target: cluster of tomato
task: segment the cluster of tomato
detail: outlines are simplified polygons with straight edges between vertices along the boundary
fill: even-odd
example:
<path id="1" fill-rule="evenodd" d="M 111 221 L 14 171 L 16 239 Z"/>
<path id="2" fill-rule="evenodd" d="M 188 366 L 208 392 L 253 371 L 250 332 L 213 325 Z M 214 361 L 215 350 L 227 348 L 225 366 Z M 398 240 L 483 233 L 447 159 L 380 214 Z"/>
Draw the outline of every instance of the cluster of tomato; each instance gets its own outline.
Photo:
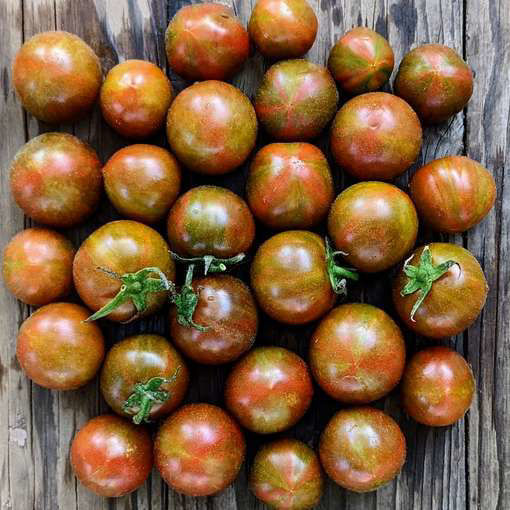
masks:
<path id="1" fill-rule="evenodd" d="M 115 208 L 128 219 L 109 222 L 92 233 L 76 251 L 62 233 L 35 227 L 16 234 L 5 250 L 3 265 L 5 283 L 20 301 L 40 307 L 20 326 L 16 354 L 26 375 L 41 386 L 66 391 L 88 383 L 99 370 L 102 396 L 116 414 L 93 418 L 77 434 L 71 447 L 71 464 L 81 483 L 102 496 L 120 496 L 140 487 L 153 467 L 152 438 L 140 423 L 168 416 L 159 428 L 154 443 L 154 461 L 169 486 L 188 495 L 209 495 L 224 489 L 235 479 L 244 457 L 245 443 L 240 426 L 263 435 L 283 431 L 297 423 L 307 410 L 313 397 L 312 378 L 328 394 L 348 407 L 337 412 L 322 433 L 318 457 L 307 445 L 291 439 L 268 443 L 256 456 L 249 482 L 258 498 L 280 509 L 310 508 L 320 499 L 323 483 L 320 464 L 339 485 L 358 492 L 372 490 L 394 478 L 406 457 L 405 439 L 398 425 L 382 411 L 365 406 L 391 392 L 401 380 L 403 409 L 418 422 L 433 426 L 449 425 L 462 417 L 471 403 L 475 385 L 471 369 L 459 354 L 442 346 L 420 351 L 405 364 L 405 344 L 401 330 L 387 313 L 369 304 L 349 303 L 334 307 L 338 294 L 345 294 L 348 279 L 389 269 L 409 255 L 417 238 L 418 214 L 435 231 L 451 233 L 467 231 L 487 214 L 495 200 L 495 180 L 481 164 L 455 155 L 430 162 L 415 173 L 410 185 L 411 197 L 387 181 L 403 173 L 416 160 L 422 144 L 422 123 L 439 123 L 461 110 L 472 95 L 471 69 L 452 49 L 439 45 L 420 46 L 403 57 L 394 86 L 396 95 L 375 91 L 388 82 L 394 66 L 393 50 L 382 36 L 367 28 L 355 28 L 340 38 L 331 51 L 328 68 L 298 58 L 312 46 L 317 32 L 317 18 L 305 0 L 258 0 L 246 30 L 228 7 L 202 3 L 180 9 L 165 33 L 168 64 L 184 78 L 198 81 L 173 98 L 172 84 L 158 67 L 146 61 L 128 60 L 111 69 L 103 82 L 98 56 L 78 36 L 63 32 L 41 33 L 26 41 L 13 63 L 13 83 L 25 109 L 46 122 L 72 121 L 90 109 L 98 94 L 105 121 L 127 138 L 146 138 L 165 125 L 172 153 L 154 145 L 134 144 L 117 151 L 103 168 L 94 150 L 70 134 L 46 133 L 24 145 L 11 163 L 11 183 L 14 199 L 29 217 L 47 226 L 66 228 L 80 224 L 94 212 L 104 189 Z M 487 283 L 478 262 L 466 249 L 450 243 L 433 243 L 416 249 L 404 262 L 394 280 L 393 301 L 400 319 L 415 333 L 436 339 L 461 333 L 478 317 L 487 296 Z M 170 337 L 181 353 L 200 364 L 235 363 L 225 386 L 226 411 L 207 403 L 180 406 L 190 377 L 184 359 L 167 339 L 147 333 L 118 341 L 105 356 L 103 337 L 95 319 L 127 322 L 156 312 L 170 299 Z M 310 342 L 309 366 L 296 354 L 279 346 L 252 348 L 259 324 L 256 302 L 267 315 L 285 324 L 303 324 L 320 319 Z M 198 186 L 180 196 L 181 165 L 201 174 L 219 175 L 241 166 L 255 146 L 258 121 L 277 142 L 265 146 L 253 157 L 246 188 L 246 200 L 218 186 Z M 250 35 L 263 56 L 282 60 L 268 68 L 253 104 L 240 90 L 222 80 L 230 78 L 248 58 Z M 329 141 L 337 165 L 361 181 L 336 196 L 328 161 L 318 148 L 306 142 L 320 134 L 334 116 Z M 255 237 L 255 220 L 279 232 L 258 246 L 251 265 L 251 289 L 238 278 L 221 273 L 244 258 Z M 85 306 L 58 301 L 69 293 L 73 284 Z M 330 241 L 310 231 L 326 218 Z M 337 112 L 338 94 L 336 82 L 352 98 Z M 183 286 L 175 285 L 176 262 L 187 267 Z M 168 242 L 151 226 L 166 217 Z"/>

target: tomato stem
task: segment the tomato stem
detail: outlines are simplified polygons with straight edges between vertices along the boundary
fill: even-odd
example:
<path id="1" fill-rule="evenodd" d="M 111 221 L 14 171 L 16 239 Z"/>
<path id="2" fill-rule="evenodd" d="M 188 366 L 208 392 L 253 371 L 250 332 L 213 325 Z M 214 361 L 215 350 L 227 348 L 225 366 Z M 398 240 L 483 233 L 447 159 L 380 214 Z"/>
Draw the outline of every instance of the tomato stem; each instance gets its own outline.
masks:
<path id="1" fill-rule="evenodd" d="M 200 263 L 204 264 L 204 275 L 211 273 L 225 272 L 228 268 L 230 266 L 240 263 L 246 256 L 243 252 L 229 258 L 219 258 L 212 255 L 206 255 L 198 257 L 193 257 L 187 258 L 170 251 L 172 258 L 177 262 L 182 263 L 193 264 Z"/>
<path id="2" fill-rule="evenodd" d="M 347 278 L 356 281 L 360 278 L 355 269 L 350 268 L 346 268 L 337 264 L 335 258 L 340 255 L 346 256 L 346 253 L 339 251 L 335 251 L 332 249 L 328 237 L 325 238 L 326 254 L 326 260 L 327 268 L 332 288 L 336 294 L 344 295 L 347 294 Z"/>

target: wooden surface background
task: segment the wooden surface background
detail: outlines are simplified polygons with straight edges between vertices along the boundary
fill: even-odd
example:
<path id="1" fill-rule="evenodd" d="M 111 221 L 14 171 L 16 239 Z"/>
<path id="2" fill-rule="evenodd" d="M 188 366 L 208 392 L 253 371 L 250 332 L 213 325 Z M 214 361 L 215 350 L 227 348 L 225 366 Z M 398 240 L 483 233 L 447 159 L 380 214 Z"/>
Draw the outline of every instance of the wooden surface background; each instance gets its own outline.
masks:
<path id="1" fill-rule="evenodd" d="M 416 166 L 446 154 L 465 154 L 480 161 L 494 173 L 499 197 L 487 220 L 467 234 L 449 239 L 472 250 L 483 266 L 490 286 L 488 302 L 478 321 L 468 331 L 447 343 L 463 353 L 472 365 L 479 388 L 468 416 L 453 427 L 434 429 L 418 426 L 401 414 L 396 394 L 377 404 L 400 421 L 408 441 L 408 459 L 400 476 L 386 487 L 369 494 L 355 495 L 329 482 L 319 509 L 485 509 L 510 509 L 510 268 L 510 132 L 508 123 L 510 103 L 510 1 L 503 0 L 310 0 L 320 22 L 318 37 L 307 58 L 325 64 L 330 47 L 343 32 L 356 25 L 370 26 L 388 38 L 399 63 L 404 53 L 419 43 L 442 42 L 456 49 L 468 61 L 475 74 L 475 92 L 466 110 L 445 125 L 426 131 L 422 153 Z M 169 490 L 155 471 L 144 487 L 135 493 L 115 501 L 98 498 L 77 483 L 69 467 L 68 452 L 73 433 L 90 418 L 106 410 L 95 383 L 75 392 L 60 393 L 44 390 L 25 378 L 15 358 L 17 328 L 30 311 L 0 287 L 0 510 L 87 510 L 98 509 L 247 510 L 264 508 L 247 490 L 246 479 L 249 464 L 261 439 L 248 434 L 248 458 L 235 484 L 216 497 L 197 499 L 181 496 Z M 83 37 L 101 57 L 104 73 L 120 60 L 142 57 L 165 67 L 164 34 L 169 18 L 188 0 L 0 0 L 0 48 L 1 70 L 0 121 L 0 239 L 1 249 L 15 233 L 30 224 L 10 198 L 8 178 L 9 162 L 22 144 L 40 132 L 58 129 L 71 132 L 94 145 L 103 161 L 127 142 L 112 132 L 101 119 L 98 109 L 78 124 L 54 127 L 43 125 L 22 110 L 11 87 L 11 61 L 22 42 L 37 32 L 56 29 L 71 31 Z M 290 434 L 316 447 L 320 431 L 339 405 L 317 390 L 312 409 Z M 192 387 L 187 400 L 222 403 L 222 388 L 228 368 L 208 368 L 192 365 Z M 293 329 L 263 318 L 257 342 L 285 345 L 306 356 L 308 339 L 313 326 Z M 350 299 L 371 302 L 392 312 L 389 296 L 389 275 L 366 278 L 353 288 Z M 103 323 L 109 343 L 139 331 L 167 332 L 163 315 L 119 329 Z M 267 64 L 256 54 L 233 82 L 252 97 Z M 78 231 L 68 232 L 75 244 L 114 215 L 106 202 L 99 215 Z M 242 194 L 246 167 L 216 181 Z M 246 23 L 255 0 L 226 0 Z M 409 351 L 428 343 L 407 333 Z M 335 168 L 338 192 L 348 183 Z M 188 174 L 185 186 L 208 181 Z M 172 75 L 174 86 L 180 90 L 186 83 Z M 422 230 L 421 240 L 440 239 Z M 152 141 L 166 145 L 163 133 Z M 317 143 L 327 151 L 327 137 Z M 409 175 L 398 182 L 405 189 Z M 268 235 L 259 229 L 258 241 Z"/>

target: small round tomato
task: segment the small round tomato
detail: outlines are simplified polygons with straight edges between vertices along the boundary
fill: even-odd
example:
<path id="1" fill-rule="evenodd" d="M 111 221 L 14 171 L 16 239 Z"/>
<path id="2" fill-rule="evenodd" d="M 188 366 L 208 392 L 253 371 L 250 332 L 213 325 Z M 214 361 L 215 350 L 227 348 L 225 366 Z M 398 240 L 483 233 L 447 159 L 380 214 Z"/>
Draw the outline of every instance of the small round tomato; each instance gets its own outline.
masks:
<path id="1" fill-rule="evenodd" d="M 17 153 L 10 167 L 10 183 L 13 197 L 25 214 L 38 222 L 60 228 L 66 228 L 82 223 L 96 210 L 101 196 L 102 186 L 101 164 L 96 153 L 91 147 L 74 136 L 66 133 L 46 133 L 29 140 Z"/>
<path id="2" fill-rule="evenodd" d="M 367 304 L 353 303 L 342 305 L 334 309 L 320 322 L 311 339 L 309 357 L 312 374 L 321 388 L 332 397 L 344 403 L 359 404 L 368 403 L 382 397 L 391 391 L 401 379 L 405 361 L 405 344 L 403 336 L 398 326 L 383 310 Z"/>
<path id="3" fill-rule="evenodd" d="M 328 231 L 337 249 L 345 253 L 345 259 L 360 271 L 373 273 L 386 270 L 400 261 L 414 247 L 418 229 L 418 217 L 414 206 L 408 195 L 395 186 L 380 182 L 362 182 L 351 186 L 338 195 L 330 210 L 328 221 Z"/>
<path id="4" fill-rule="evenodd" d="M 333 47 L 329 56 L 328 67 L 334 78 L 343 90 L 352 95 L 376 91 L 388 82 L 394 67 L 394 53 L 387 40 L 380 34 L 366 27 L 355 27 L 342 36 Z"/>
<path id="5" fill-rule="evenodd" d="M 166 130 L 169 143 L 176 156 L 188 169 L 202 174 L 217 175 L 231 172 L 245 161 L 254 147 L 257 134 L 257 118 L 253 107 L 249 99 L 242 91 L 227 83 L 211 80 L 192 85 L 181 92 L 172 104 L 168 112 Z"/>
<path id="6" fill-rule="evenodd" d="M 29 228 L 15 235 L 5 248 L 3 259 L 3 273 L 5 285 L 14 295 L 19 300 L 30 305 L 39 306 L 53 302 L 65 296 L 70 292 L 72 285 L 72 265 L 75 251 L 70 241 L 60 234 L 51 230 L 40 228 Z"/>
<path id="7" fill-rule="evenodd" d="M 125 419 L 112 415 L 101 415 L 90 420 L 80 429 L 74 438 L 71 446 L 70 457 L 71 465 L 75 475 L 83 485 L 96 494 L 105 497 L 121 497 L 139 488 L 147 479 L 151 471 L 153 463 L 152 443 L 149 433 L 142 427 L 137 427 Z"/>
<path id="8" fill-rule="evenodd" d="M 389 416 L 377 409 L 369 407 L 360 407 L 341 410 L 335 414 L 326 427 L 321 436 L 319 448 L 319 454 L 322 465 L 326 472 L 337 484 L 346 489 L 356 492 L 368 492 L 376 489 L 392 480 L 400 471 L 405 461 L 406 455 L 406 443 L 405 438 L 398 424 Z"/>
<path id="9" fill-rule="evenodd" d="M 102 73 L 99 59 L 92 49 L 77 35 L 61 31 L 50 31 L 37 34 L 26 41 L 16 55 L 12 66 L 13 84 L 24 108 L 41 121 L 52 123 L 71 122 L 81 117 L 92 108 L 100 89 L 102 78 Z"/>
<path id="10" fill-rule="evenodd" d="M 418 352 L 413 356 L 406 367 L 402 381 L 401 394 L 402 405 L 406 413 L 416 421 L 429 426 L 445 426 L 453 424 L 464 416 L 471 404 L 475 388 L 475 380 L 470 366 L 460 354 L 446 347 L 439 346 L 429 348 Z"/>
<path id="11" fill-rule="evenodd" d="M 355 97 L 349 101 L 338 111 L 332 124 L 330 141 L 333 157 L 341 168 L 359 180 L 391 180 L 406 171 L 418 157 L 422 142 L 422 129 L 417 115 L 405 101 L 393 95 L 382 92 L 373 92 Z"/>
<path id="12" fill-rule="evenodd" d="M 257 498 L 273 508 L 284 510 L 303 510 L 310 509 L 318 504 L 323 492 L 324 482 L 322 470 L 317 456 L 313 450 L 305 444 L 294 439 L 281 439 L 263 446 L 256 454 L 250 475 L 249 483 L 251 489 Z"/>
<path id="13" fill-rule="evenodd" d="M 115 66 L 109 71 L 101 88 L 100 97 L 100 103 L 103 117 L 110 126 L 124 137 L 140 139 L 148 137 L 160 129 L 164 124 L 166 114 L 173 98 L 173 89 L 170 81 L 159 67 L 150 62 L 142 60 L 127 60 Z"/>
<path id="14" fill-rule="evenodd" d="M 120 220 L 107 223 L 92 233 L 80 246 L 73 263 L 73 277 L 75 287 L 80 297 L 90 309 L 98 312 L 89 319 L 95 319 L 105 316 L 114 321 L 125 322 L 154 313 L 167 301 L 168 281 L 175 281 L 175 265 L 170 255 L 168 245 L 159 233 L 144 224 L 128 220 Z"/>
<path id="15" fill-rule="evenodd" d="M 86 384 L 93 379 L 99 369 L 104 356 L 104 342 L 102 332 L 96 324 L 84 322 L 88 315 L 88 310 L 81 306 L 69 303 L 53 303 L 40 308 L 24 321 L 19 330 L 16 353 L 19 362 L 26 376 L 39 385 L 49 389 L 64 390 L 76 389 Z"/>
<path id="16" fill-rule="evenodd" d="M 324 219 L 334 198 L 334 187 L 330 169 L 326 157 L 317 147 L 307 143 L 274 143 L 266 146 L 260 150 L 252 161 L 246 187 L 247 200 L 251 210 L 260 221 L 272 228 L 281 230 L 312 227 Z"/>
<path id="17" fill-rule="evenodd" d="M 313 394 L 313 384 L 306 363 L 296 354 L 286 349 L 279 347 L 259 347 L 246 354 L 233 368 L 226 382 L 225 389 L 225 400 L 227 408 L 234 414 L 243 426 L 252 431 L 262 434 L 267 434 L 283 431 L 295 425 L 302 417 L 310 405 Z"/>
<path id="18" fill-rule="evenodd" d="M 220 492 L 232 483 L 238 474 L 245 455 L 245 442 L 243 434 L 236 422 L 224 411 L 217 406 L 199 403 L 183 406 L 166 420 L 160 428 L 155 439 L 155 463 L 162 477 L 175 491 L 192 496 L 206 496 Z"/>
<path id="19" fill-rule="evenodd" d="M 406 100 L 418 114 L 422 121 L 428 124 L 435 124 L 443 122 L 463 109 L 471 97 L 473 90 L 473 76 L 471 70 L 458 53 L 446 46 L 438 44 L 427 44 L 416 48 L 404 56 L 394 83 L 394 90 L 396 94 Z"/>
<path id="20" fill-rule="evenodd" d="M 333 117 L 336 111 L 339 98 L 338 92 L 334 81 L 328 70 L 323 66 L 301 59 L 280 61 L 271 66 L 264 76 L 255 98 L 255 109 L 259 120 L 269 135 L 276 139 L 284 141 L 304 141 L 317 137 Z"/>
<path id="21" fill-rule="evenodd" d="M 277 60 L 301 57 L 311 48 L 317 35 L 318 21 L 314 11 L 306 0 L 258 0 L 252 11 L 248 26 L 248 30 L 251 38 L 255 43 L 261 54 L 268 58 Z"/>
<path id="22" fill-rule="evenodd" d="M 483 166 L 477 162 L 463 156 L 449 156 L 432 161 L 419 169 L 414 175 L 410 184 L 411 196 L 422 219 L 435 230 L 452 234 L 466 231 L 481 221 L 488 213 L 494 204 L 496 196 L 496 186 L 492 174 Z"/>
<path id="23" fill-rule="evenodd" d="M 448 243 L 432 243 L 416 249 L 400 270 L 393 283 L 393 302 L 400 317 L 412 331 L 424 336 L 438 339 L 458 334 L 468 328 L 476 319 L 484 306 L 488 291 L 488 287 L 483 271 L 475 257 L 467 250 L 460 246 Z"/>

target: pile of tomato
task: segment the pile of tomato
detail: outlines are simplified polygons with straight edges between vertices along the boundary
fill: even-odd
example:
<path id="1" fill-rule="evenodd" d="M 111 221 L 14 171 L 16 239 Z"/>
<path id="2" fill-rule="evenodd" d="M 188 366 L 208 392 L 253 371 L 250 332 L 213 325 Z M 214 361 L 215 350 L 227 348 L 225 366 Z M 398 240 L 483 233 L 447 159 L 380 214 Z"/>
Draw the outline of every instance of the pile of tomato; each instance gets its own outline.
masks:
<path id="1" fill-rule="evenodd" d="M 316 16 L 305 0 L 258 0 L 246 30 L 230 9 L 211 2 L 183 7 L 168 25 L 165 42 L 169 66 L 192 84 L 177 95 L 163 71 L 150 62 L 130 59 L 113 67 L 103 80 L 99 58 L 81 38 L 63 31 L 36 34 L 21 47 L 13 63 L 13 82 L 21 103 L 35 117 L 50 124 L 73 121 L 89 112 L 98 97 L 104 120 L 126 139 L 143 140 L 165 126 L 170 150 L 144 143 L 125 146 L 102 165 L 94 149 L 71 134 L 53 132 L 34 137 L 18 151 L 9 170 L 12 195 L 25 214 L 41 226 L 20 231 L 8 244 L 3 257 L 4 283 L 20 301 L 39 308 L 20 326 L 16 355 L 27 377 L 45 388 L 72 391 L 99 375 L 101 393 L 114 413 L 93 418 L 75 435 L 69 456 L 74 473 L 85 486 L 102 496 L 117 497 L 139 488 L 155 465 L 169 486 L 186 495 L 205 496 L 224 490 L 236 477 L 246 454 L 243 428 L 262 435 L 286 431 L 301 419 L 312 402 L 315 383 L 342 406 L 322 432 L 317 452 L 293 438 L 269 442 L 256 454 L 249 483 L 257 498 L 280 509 L 312 508 L 321 497 L 324 470 L 341 487 L 360 492 L 373 490 L 397 476 L 406 458 L 406 440 L 399 426 L 390 416 L 370 405 L 400 385 L 403 410 L 419 423 L 445 427 L 464 417 L 475 392 L 474 373 L 461 355 L 443 346 L 428 347 L 407 360 L 402 328 L 384 311 L 369 304 L 348 302 L 348 284 L 362 273 L 395 272 L 392 297 L 398 319 L 418 335 L 437 340 L 463 332 L 482 311 L 488 290 L 483 271 L 471 253 L 459 245 L 441 242 L 415 247 L 420 220 L 437 232 L 460 234 L 485 218 L 495 202 L 495 181 L 486 167 L 466 157 L 453 155 L 426 163 L 411 179 L 409 194 L 388 182 L 405 172 L 417 160 L 422 142 L 422 124 L 441 123 L 464 108 L 474 88 L 471 70 L 453 49 L 432 43 L 412 49 L 402 60 L 394 84 L 395 95 L 378 91 L 391 78 L 394 54 L 385 38 L 368 28 L 356 27 L 339 39 L 331 50 L 327 68 L 300 58 L 313 45 L 318 29 Z M 209 365 L 232 363 L 224 392 L 225 410 L 205 402 L 180 406 L 191 381 L 186 359 Z M 309 343 L 308 361 L 280 346 L 253 347 L 263 314 L 289 326 L 317 322 Z M 259 125 L 274 141 L 252 156 L 245 199 L 218 185 L 197 186 L 180 195 L 183 171 L 213 176 L 232 172 L 248 160 L 255 147 Z M 144 333 L 123 339 L 107 352 L 98 319 L 126 323 L 160 311 L 167 303 L 170 338 Z M 250 54 L 250 41 L 272 62 L 252 102 L 241 90 L 226 82 L 242 67 Z M 106 223 L 90 234 L 77 250 L 59 230 L 82 224 L 96 212 L 103 190 L 123 219 Z M 360 181 L 336 195 L 329 160 L 312 142 L 330 124 L 330 148 L 335 166 Z M 250 262 L 250 285 L 226 273 L 240 262 Z M 274 232 L 251 254 L 257 222 Z M 74 288 L 83 305 L 63 301 Z M 143 424 L 160 421 L 154 438 Z M 349 100 L 338 110 L 339 88 Z M 165 237 L 153 227 L 166 219 Z M 327 224 L 326 239 L 312 231 Z"/>

